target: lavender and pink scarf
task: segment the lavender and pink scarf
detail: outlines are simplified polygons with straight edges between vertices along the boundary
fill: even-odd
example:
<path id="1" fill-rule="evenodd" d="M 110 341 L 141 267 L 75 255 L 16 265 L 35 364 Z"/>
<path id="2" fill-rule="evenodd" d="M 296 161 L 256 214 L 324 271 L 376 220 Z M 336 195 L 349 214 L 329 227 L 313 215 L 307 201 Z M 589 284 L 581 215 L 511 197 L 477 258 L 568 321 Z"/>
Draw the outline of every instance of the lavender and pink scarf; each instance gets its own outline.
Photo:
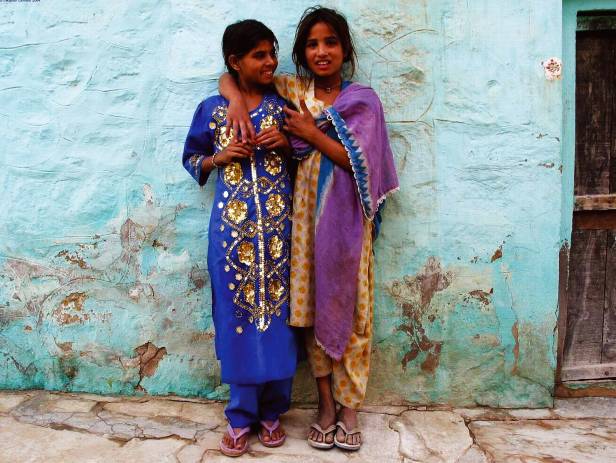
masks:
<path id="1" fill-rule="evenodd" d="M 336 135 L 347 151 L 353 171 L 352 174 L 336 165 L 326 156 L 322 156 L 318 184 L 315 229 L 315 322 L 314 329 L 317 342 L 330 357 L 340 361 L 352 333 L 353 319 L 357 297 L 357 280 L 362 249 L 364 215 L 369 220 L 374 220 L 380 206 L 388 194 L 398 189 L 399 185 L 387 133 L 382 105 L 376 93 L 369 87 L 353 82 L 344 88 L 333 103 L 318 119 L 320 130 Z M 291 143 L 299 157 L 308 155 L 313 149 L 302 140 L 294 138 Z"/>

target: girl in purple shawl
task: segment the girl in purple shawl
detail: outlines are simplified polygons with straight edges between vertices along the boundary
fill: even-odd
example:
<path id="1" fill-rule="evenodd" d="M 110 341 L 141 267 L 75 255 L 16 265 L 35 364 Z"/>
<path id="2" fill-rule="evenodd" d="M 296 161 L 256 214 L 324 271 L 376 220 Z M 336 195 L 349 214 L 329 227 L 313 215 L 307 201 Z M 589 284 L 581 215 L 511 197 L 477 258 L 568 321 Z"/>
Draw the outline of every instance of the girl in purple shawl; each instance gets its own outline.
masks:
<path id="1" fill-rule="evenodd" d="M 344 80 L 343 73 L 347 71 L 352 76 L 355 66 L 355 52 L 347 21 L 339 12 L 326 8 L 316 7 L 306 10 L 297 28 L 293 52 L 298 76 L 276 76 L 275 82 L 278 93 L 302 111 L 286 109 L 286 130 L 292 134 L 295 156 L 299 161 L 295 183 L 291 257 L 291 325 L 306 328 L 306 347 L 310 366 L 317 383 L 319 398 L 318 416 L 308 435 L 309 444 L 322 450 L 336 446 L 349 450 L 360 449 L 361 440 L 356 411 L 364 400 L 369 372 L 373 313 L 373 272 L 372 243 L 377 234 L 380 221 L 379 210 L 386 196 L 399 187 L 380 99 L 370 87 Z M 254 136 L 254 129 L 231 78 L 221 77 L 221 93 L 230 99 L 228 122 L 248 140 Z"/>

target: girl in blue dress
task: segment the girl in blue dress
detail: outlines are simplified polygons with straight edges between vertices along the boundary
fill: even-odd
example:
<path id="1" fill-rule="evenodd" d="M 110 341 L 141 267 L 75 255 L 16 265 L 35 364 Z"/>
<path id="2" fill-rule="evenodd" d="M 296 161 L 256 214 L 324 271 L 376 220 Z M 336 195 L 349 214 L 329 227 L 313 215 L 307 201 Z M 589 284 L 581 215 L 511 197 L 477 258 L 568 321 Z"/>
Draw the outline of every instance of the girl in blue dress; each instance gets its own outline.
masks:
<path id="1" fill-rule="evenodd" d="M 230 384 L 230 400 L 225 410 L 229 425 L 220 445 L 221 451 L 227 456 L 239 456 L 248 450 L 247 436 L 252 426 L 260 425 L 259 440 L 268 447 L 283 445 L 286 436 L 278 421 L 279 416 L 288 410 L 297 356 L 294 334 L 288 324 L 289 310 L 289 280 L 291 191 L 292 186 L 287 167 L 287 157 L 290 152 L 289 143 L 282 132 L 284 100 L 277 95 L 272 87 L 274 72 L 277 66 L 277 41 L 273 33 L 263 24 L 254 20 L 245 20 L 228 26 L 223 36 L 222 45 L 225 63 L 229 72 L 234 78 L 250 111 L 250 119 L 258 130 L 255 140 L 243 142 L 226 125 L 227 100 L 219 95 L 209 97 L 198 105 L 184 146 L 183 165 L 200 186 L 205 184 L 211 172 L 215 173 L 216 189 L 209 227 L 208 266 L 211 282 L 216 353 L 221 365 L 222 382 Z"/>

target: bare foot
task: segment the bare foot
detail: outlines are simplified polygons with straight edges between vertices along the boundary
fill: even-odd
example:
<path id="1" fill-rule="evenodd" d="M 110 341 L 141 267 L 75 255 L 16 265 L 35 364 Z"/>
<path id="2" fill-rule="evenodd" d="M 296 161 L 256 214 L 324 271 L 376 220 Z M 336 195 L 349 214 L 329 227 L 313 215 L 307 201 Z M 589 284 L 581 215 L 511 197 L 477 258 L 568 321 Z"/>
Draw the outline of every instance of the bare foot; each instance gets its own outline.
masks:
<path id="1" fill-rule="evenodd" d="M 356 410 L 348 408 L 343 406 L 340 410 L 338 416 L 338 420 L 343 422 L 346 428 L 349 432 L 354 429 L 358 427 L 358 421 L 357 414 Z M 352 445 L 357 445 L 361 444 L 361 436 L 358 432 L 358 434 L 350 434 L 346 436 L 346 443 Z M 343 430 L 338 428 L 336 435 L 337 441 L 341 442 L 345 442 L 345 434 Z"/>
<path id="2" fill-rule="evenodd" d="M 319 399 L 318 414 L 316 422 L 323 430 L 336 423 L 336 410 L 335 403 L 331 389 L 331 376 L 327 376 L 325 377 L 317 378 L 317 383 L 319 395 Z M 323 434 L 312 428 L 308 432 L 308 439 L 314 442 L 332 444 L 334 440 L 334 432 L 327 433 L 324 437 Z"/>
<path id="3" fill-rule="evenodd" d="M 224 445 L 228 448 L 239 450 L 243 447 L 248 437 L 248 433 L 244 435 L 237 440 L 235 447 L 233 443 L 233 439 L 228 432 L 225 432 L 222 439 Z M 234 433 L 237 434 L 241 432 L 242 428 L 233 428 Z"/>
<path id="4" fill-rule="evenodd" d="M 261 436 L 261 440 L 264 442 L 276 441 L 282 438 L 286 433 L 280 424 L 271 434 L 271 439 L 270 434 L 265 427 L 261 427 L 260 432 Z M 264 421 L 267 425 L 271 427 L 275 421 Z"/>

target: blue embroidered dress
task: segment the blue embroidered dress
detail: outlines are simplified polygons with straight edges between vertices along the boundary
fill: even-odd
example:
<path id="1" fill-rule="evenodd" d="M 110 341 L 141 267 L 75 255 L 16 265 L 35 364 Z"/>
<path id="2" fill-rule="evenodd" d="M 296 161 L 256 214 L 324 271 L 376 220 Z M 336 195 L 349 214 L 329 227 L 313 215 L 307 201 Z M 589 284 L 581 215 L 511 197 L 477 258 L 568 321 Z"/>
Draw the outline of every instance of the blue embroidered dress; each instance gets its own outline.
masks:
<path id="1" fill-rule="evenodd" d="M 288 325 L 289 311 L 289 285 L 291 184 L 284 154 L 257 148 L 253 157 L 236 161 L 216 170 L 216 190 L 209 224 L 208 267 L 211 281 L 216 353 L 221 365 L 222 382 L 238 384 L 258 384 L 292 377 L 295 372 L 297 355 L 294 334 Z M 204 158 L 222 150 L 228 145 L 233 135 L 226 127 L 227 100 L 220 96 L 212 96 L 203 101 L 197 108 L 184 146 L 183 166 L 201 186 L 207 181 L 208 175 L 200 170 Z M 284 100 L 274 94 L 266 94 L 258 108 L 249 114 L 257 131 L 276 125 L 282 128 Z"/>

